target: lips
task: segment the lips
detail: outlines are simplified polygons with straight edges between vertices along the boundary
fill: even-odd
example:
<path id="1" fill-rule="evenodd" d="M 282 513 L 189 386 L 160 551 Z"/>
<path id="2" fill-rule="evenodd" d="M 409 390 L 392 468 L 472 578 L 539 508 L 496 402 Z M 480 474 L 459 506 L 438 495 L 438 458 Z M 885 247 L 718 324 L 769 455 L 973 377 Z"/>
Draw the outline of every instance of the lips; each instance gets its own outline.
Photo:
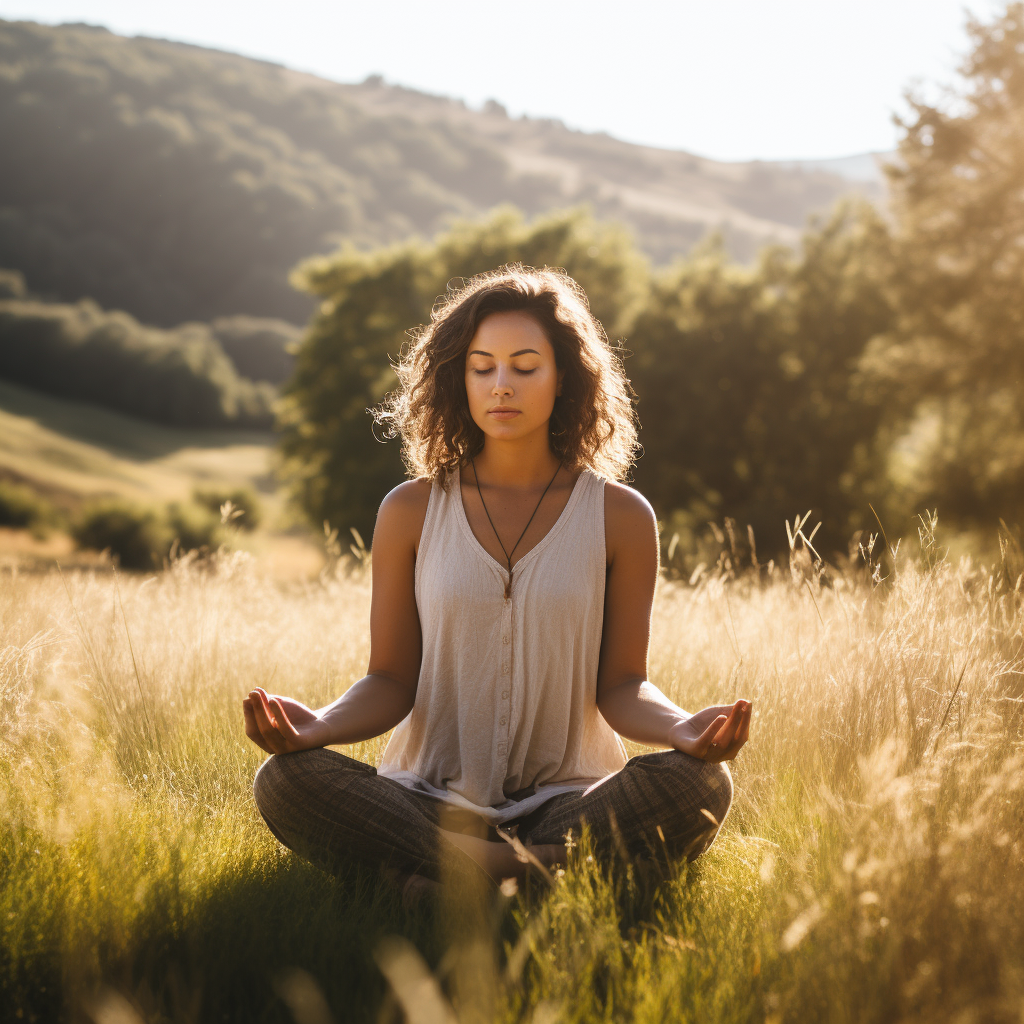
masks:
<path id="1" fill-rule="evenodd" d="M 521 414 L 519 410 L 509 407 L 498 406 L 488 411 L 488 415 L 497 419 L 504 420 L 511 419 Z"/>

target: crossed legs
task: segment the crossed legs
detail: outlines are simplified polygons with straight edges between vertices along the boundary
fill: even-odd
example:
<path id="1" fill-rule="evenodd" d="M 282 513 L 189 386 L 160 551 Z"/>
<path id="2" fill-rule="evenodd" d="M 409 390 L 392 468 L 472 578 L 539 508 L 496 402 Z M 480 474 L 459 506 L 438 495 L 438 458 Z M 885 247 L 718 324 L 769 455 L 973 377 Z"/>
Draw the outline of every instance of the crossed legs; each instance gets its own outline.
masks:
<path id="1" fill-rule="evenodd" d="M 472 870 L 471 861 L 498 879 L 523 870 L 506 843 L 488 842 L 482 821 L 475 836 L 444 803 L 377 775 L 372 767 L 336 752 L 322 748 L 270 757 L 258 771 L 253 787 L 257 807 L 272 832 L 284 845 L 331 873 L 339 873 L 348 862 L 392 869 L 402 875 L 419 875 L 437 881 L 450 871 Z M 506 825 L 546 863 L 552 863 L 564 848 L 564 837 L 570 829 L 578 836 L 585 821 L 600 853 L 618 850 L 630 857 L 648 856 L 661 850 L 670 857 L 696 858 L 712 843 L 733 799 L 731 777 L 725 765 L 704 762 L 674 750 L 633 757 L 623 769 L 583 791 L 556 796 L 530 814 Z"/>

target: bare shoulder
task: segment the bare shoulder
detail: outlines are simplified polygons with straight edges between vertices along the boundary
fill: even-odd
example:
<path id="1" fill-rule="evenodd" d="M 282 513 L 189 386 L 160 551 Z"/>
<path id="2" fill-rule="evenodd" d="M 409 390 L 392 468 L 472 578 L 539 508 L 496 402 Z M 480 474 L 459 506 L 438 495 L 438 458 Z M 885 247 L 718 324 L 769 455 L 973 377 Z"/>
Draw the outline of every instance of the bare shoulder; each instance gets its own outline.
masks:
<path id="1" fill-rule="evenodd" d="M 389 515 L 401 515 L 421 511 L 425 513 L 431 489 L 431 481 L 423 477 L 403 482 L 392 489 L 385 497 L 381 505 L 381 513 L 387 509 Z"/>
<path id="2" fill-rule="evenodd" d="M 605 524 L 606 542 L 609 564 L 613 561 L 616 551 L 625 551 L 635 556 L 641 553 L 657 552 L 657 520 L 653 509 L 645 497 L 633 488 L 609 480 L 605 485 Z"/>
<path id="3" fill-rule="evenodd" d="M 614 528 L 618 530 L 635 531 L 645 535 L 656 525 L 656 517 L 653 509 L 645 497 L 633 488 L 613 481 L 607 481 L 605 485 L 605 506 L 606 530 Z"/>
<path id="4" fill-rule="evenodd" d="M 381 539 L 399 543 L 412 541 L 414 548 L 417 544 L 424 524 L 431 488 L 430 480 L 420 478 L 403 482 L 391 490 L 384 499 L 378 512 L 374 533 L 375 542 Z"/>

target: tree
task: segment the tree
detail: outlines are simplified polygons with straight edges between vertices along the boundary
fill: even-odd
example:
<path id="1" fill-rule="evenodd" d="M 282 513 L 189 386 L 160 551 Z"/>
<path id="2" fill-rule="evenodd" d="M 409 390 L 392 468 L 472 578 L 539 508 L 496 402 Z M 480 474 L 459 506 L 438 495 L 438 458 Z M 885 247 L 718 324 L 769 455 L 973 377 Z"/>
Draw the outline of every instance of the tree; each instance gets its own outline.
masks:
<path id="1" fill-rule="evenodd" d="M 58 396 L 95 403 L 136 416 L 182 427 L 241 427 L 267 429 L 272 423 L 273 386 L 240 377 L 208 325 L 190 322 L 168 331 L 142 324 L 123 311 L 101 309 L 89 299 L 70 305 L 15 298 L 0 300 L 0 377 Z"/>
<path id="2" fill-rule="evenodd" d="M 812 505 L 826 521 L 828 538 L 844 544 L 856 508 L 866 508 L 865 467 L 880 412 L 869 395 L 854 394 L 850 378 L 870 337 L 890 327 L 891 313 L 883 292 L 887 231 L 879 216 L 866 206 L 850 204 L 806 235 L 801 255 L 779 248 L 766 251 L 755 268 L 738 267 L 713 243 L 653 280 L 621 230 L 596 225 L 586 212 L 574 211 L 529 224 L 510 209 L 479 225 L 462 224 L 432 244 L 415 243 L 371 253 L 348 251 L 304 264 L 295 278 L 322 302 L 297 355 L 296 373 L 286 388 L 280 412 L 281 454 L 296 497 L 313 522 L 370 531 L 379 501 L 404 475 L 398 442 L 374 436 L 369 411 L 397 384 L 391 366 L 413 326 L 427 321 L 433 303 L 449 283 L 508 262 L 561 266 L 580 282 L 612 338 L 626 337 L 626 367 L 637 393 L 644 452 L 636 470 L 636 483 L 663 518 L 685 527 L 729 515 L 782 543 L 782 520 Z"/>
<path id="3" fill-rule="evenodd" d="M 961 524 L 992 523 L 998 515 L 1018 517 L 1024 492 L 1024 225 L 1024 3 L 1014 2 L 989 24 L 968 21 L 973 48 L 961 67 L 962 82 L 933 103 L 912 97 L 913 113 L 889 174 L 896 231 L 891 290 L 898 316 L 892 328 L 872 344 L 863 361 L 864 381 L 886 400 L 891 430 L 903 433 L 894 460 L 903 480 L 906 501 L 918 505 L 935 503 Z"/>
<path id="4" fill-rule="evenodd" d="M 643 453 L 636 472 L 636 484 L 661 514 L 685 534 L 726 516 L 752 526 L 769 552 L 780 548 L 784 519 L 812 507 L 823 520 L 826 544 L 844 545 L 869 497 L 864 491 L 872 477 L 869 455 L 881 411 L 871 394 L 854 392 L 850 381 L 869 339 L 890 326 L 892 314 L 884 293 L 888 230 L 875 211 L 865 204 L 847 204 L 805 235 L 799 255 L 782 248 L 765 250 L 753 268 L 730 265 L 720 247 L 707 246 L 654 282 L 647 306 L 637 319 L 629 342 L 636 355 L 626 365 L 638 395 Z"/>

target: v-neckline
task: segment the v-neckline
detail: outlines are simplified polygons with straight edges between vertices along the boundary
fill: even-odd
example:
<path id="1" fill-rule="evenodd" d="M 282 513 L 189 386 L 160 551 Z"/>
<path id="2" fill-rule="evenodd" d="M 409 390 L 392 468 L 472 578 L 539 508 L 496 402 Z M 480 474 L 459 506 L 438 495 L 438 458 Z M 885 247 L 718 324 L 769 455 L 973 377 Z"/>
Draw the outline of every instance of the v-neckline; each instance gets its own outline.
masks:
<path id="1" fill-rule="evenodd" d="M 508 566 L 497 559 L 485 548 L 472 530 L 464 505 L 461 489 L 461 466 L 455 470 L 454 485 L 456 489 L 458 519 L 472 545 L 483 558 L 501 574 L 503 581 L 507 579 L 509 571 Z M 523 555 L 512 564 L 513 573 L 549 542 L 567 518 L 578 499 L 581 492 L 581 482 L 587 474 L 587 470 L 583 470 L 574 483 L 569 498 L 555 522 L 538 542 Z"/>

